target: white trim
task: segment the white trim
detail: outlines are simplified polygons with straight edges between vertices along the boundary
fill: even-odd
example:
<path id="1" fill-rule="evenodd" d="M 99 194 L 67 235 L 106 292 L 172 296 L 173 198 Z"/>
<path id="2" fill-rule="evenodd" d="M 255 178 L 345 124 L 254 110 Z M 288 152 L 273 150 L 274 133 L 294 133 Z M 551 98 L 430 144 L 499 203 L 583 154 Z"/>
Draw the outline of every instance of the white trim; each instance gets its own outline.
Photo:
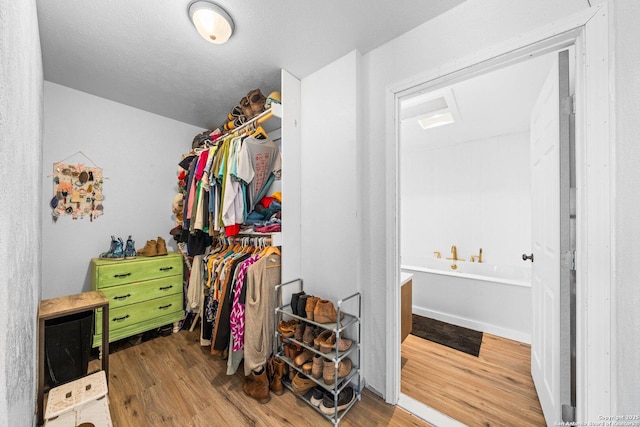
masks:
<path id="1" fill-rule="evenodd" d="M 406 395 L 402 394 L 397 404 L 414 415 L 424 420 L 437 427 L 465 427 L 465 424 L 462 423 L 441 413 Z"/>
<path id="2" fill-rule="evenodd" d="M 386 156 L 386 189 L 387 199 L 394 199 L 393 203 L 386 203 L 386 227 L 387 233 L 392 232 L 394 244 L 386 245 L 386 266 L 394 266 L 386 271 L 386 284 L 392 283 L 395 285 L 386 287 L 386 312 L 391 320 L 386 322 L 386 333 L 389 338 L 386 354 L 386 381 L 385 402 L 396 405 L 400 396 L 400 375 L 401 341 L 400 322 L 394 319 L 399 319 L 400 307 L 400 288 L 399 247 L 397 243 L 397 237 L 399 233 L 399 205 L 395 200 L 399 190 L 398 181 L 400 177 L 397 173 L 399 166 L 399 146 L 398 142 L 399 132 L 395 117 L 399 117 L 400 105 L 395 93 L 387 90 L 385 96 L 386 117 L 392 120 L 385 120 L 385 141 L 394 141 L 390 144 L 386 144 L 388 152 Z M 388 171 L 393 171 L 392 176 Z"/>
<path id="3" fill-rule="evenodd" d="M 531 334 L 498 326 L 488 323 L 449 314 L 434 310 L 428 309 L 422 307 L 412 306 L 412 313 L 415 314 L 466 328 L 494 335 L 526 344 L 531 344 Z"/>
<path id="4" fill-rule="evenodd" d="M 398 242 L 400 232 L 397 220 L 399 211 L 398 194 L 398 153 L 399 141 L 396 123 L 399 117 L 398 102 L 401 97 L 422 90 L 435 90 L 480 73 L 521 60 L 526 56 L 546 53 L 573 45 L 578 48 L 577 77 L 584 79 L 576 86 L 577 117 L 576 126 L 577 183 L 578 242 L 577 301 L 577 421 L 595 420 L 600 415 L 612 413 L 611 392 L 612 388 L 611 353 L 611 285 L 614 273 L 612 266 L 612 243 L 614 239 L 611 221 L 613 210 L 612 186 L 614 166 L 611 162 L 611 92 L 609 88 L 609 73 L 613 74 L 608 52 L 608 8 L 604 3 L 482 51 L 388 87 L 386 97 L 386 203 L 386 233 L 391 244 L 387 246 L 387 285 L 386 289 L 388 322 L 387 331 L 391 344 L 387 346 L 386 402 L 395 403 L 400 395 L 400 364 L 399 333 L 399 274 L 400 266 Z"/>
<path id="5" fill-rule="evenodd" d="M 577 398 L 580 417 L 578 421 L 596 420 L 604 414 L 615 414 L 612 399 L 612 384 L 613 376 L 611 360 L 611 333 L 613 324 L 611 317 L 613 301 L 611 295 L 615 272 L 612 267 L 614 258 L 614 230 L 611 225 L 615 199 L 612 190 L 614 173 L 612 128 L 609 124 L 613 122 L 612 96 L 614 91 L 610 89 L 610 70 L 608 16 L 606 2 L 586 24 L 584 33 L 578 41 L 585 59 L 584 74 L 581 87 L 584 97 L 576 96 L 577 110 L 576 132 L 577 182 L 578 231 L 577 236 L 577 335 L 578 371 Z"/>

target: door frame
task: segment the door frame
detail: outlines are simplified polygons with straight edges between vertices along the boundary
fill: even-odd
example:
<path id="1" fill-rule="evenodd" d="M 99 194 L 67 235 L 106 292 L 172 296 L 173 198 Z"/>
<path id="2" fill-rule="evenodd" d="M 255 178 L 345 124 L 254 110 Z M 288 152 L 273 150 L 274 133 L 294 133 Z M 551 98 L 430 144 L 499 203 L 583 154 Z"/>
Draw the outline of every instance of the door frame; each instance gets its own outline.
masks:
<path id="1" fill-rule="evenodd" d="M 386 352 L 386 383 L 385 396 L 388 403 L 397 404 L 400 397 L 400 282 L 399 123 L 399 105 L 402 98 L 420 91 L 432 91 L 529 57 L 556 51 L 574 45 L 576 50 L 576 190 L 577 234 L 576 285 L 577 421 L 596 420 L 599 415 L 610 414 L 615 409 L 612 395 L 616 375 L 611 368 L 614 349 L 611 343 L 613 301 L 611 297 L 611 285 L 614 279 L 612 243 L 616 240 L 611 224 L 614 213 L 612 186 L 615 169 L 612 153 L 613 94 L 609 91 L 609 82 L 613 72 L 609 51 L 609 19 L 607 3 L 603 3 L 538 29 L 443 66 L 432 69 L 411 79 L 387 87 L 385 97 L 386 183 L 386 221 L 385 228 L 388 241 L 386 252 L 386 292 L 387 314 L 392 321 L 386 322 L 389 341 Z"/>

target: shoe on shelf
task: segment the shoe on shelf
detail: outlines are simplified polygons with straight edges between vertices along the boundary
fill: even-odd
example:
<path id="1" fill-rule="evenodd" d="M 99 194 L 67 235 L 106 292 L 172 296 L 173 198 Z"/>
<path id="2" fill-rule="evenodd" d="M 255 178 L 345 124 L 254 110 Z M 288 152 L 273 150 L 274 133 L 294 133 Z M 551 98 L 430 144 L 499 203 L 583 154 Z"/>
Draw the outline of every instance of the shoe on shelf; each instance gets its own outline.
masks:
<path id="1" fill-rule="evenodd" d="M 300 295 L 297 302 L 297 314 L 299 317 L 306 318 L 306 302 L 310 295 L 304 295 Z"/>
<path id="2" fill-rule="evenodd" d="M 317 302 L 321 300 L 321 298 L 313 296 L 311 296 L 306 300 L 305 311 L 306 317 L 310 320 L 314 320 L 314 309 L 317 303 Z"/>
<path id="3" fill-rule="evenodd" d="M 328 300 L 319 300 L 316 304 L 314 310 L 314 321 L 318 323 L 335 323 L 337 320 L 337 311 L 334 306 L 332 302 Z M 340 314 L 341 321 L 344 317 L 344 314 L 342 311 Z"/>
<path id="4" fill-rule="evenodd" d="M 302 340 L 304 344 L 308 346 L 312 346 L 313 345 L 314 337 L 314 332 L 315 328 L 312 324 L 307 324 L 305 327 Z"/>
<path id="5" fill-rule="evenodd" d="M 332 385 L 335 381 L 335 362 L 328 360 L 324 360 L 323 365 L 323 372 L 322 376 L 325 384 Z M 341 379 L 347 376 L 351 372 L 352 366 L 352 362 L 350 358 L 346 358 L 343 360 L 338 362 L 338 379 Z"/>
<path id="6" fill-rule="evenodd" d="M 130 234 L 126 242 L 124 250 L 124 258 L 127 259 L 135 259 L 137 254 L 135 247 L 135 241 L 132 240 L 132 236 Z"/>
<path id="7" fill-rule="evenodd" d="M 320 350 L 320 344 L 325 341 L 331 336 L 332 332 L 331 330 L 325 330 L 319 334 L 314 340 L 314 347 L 316 350 Z"/>
<path id="8" fill-rule="evenodd" d="M 299 323 L 297 319 L 286 320 L 280 320 L 278 324 L 278 330 L 283 338 L 288 338 L 294 335 L 296 327 Z"/>
<path id="9" fill-rule="evenodd" d="M 294 339 L 297 341 L 302 342 L 303 340 L 304 332 L 306 328 L 306 324 L 305 322 L 301 322 L 296 325 L 294 333 Z"/>
<path id="10" fill-rule="evenodd" d="M 303 364 L 312 359 L 312 358 L 314 354 L 311 350 L 307 350 L 305 349 L 302 353 L 298 354 L 293 360 L 294 365 L 298 367 L 302 366 Z"/>
<path id="11" fill-rule="evenodd" d="M 156 240 L 148 240 L 143 248 L 137 251 L 138 255 L 148 257 L 158 256 L 157 249 L 157 244 Z"/>
<path id="12" fill-rule="evenodd" d="M 305 294 L 305 292 L 304 291 L 300 291 L 300 292 L 292 294 L 291 300 L 290 304 L 292 312 L 294 315 L 298 315 L 298 301 L 300 296 Z"/>
<path id="13" fill-rule="evenodd" d="M 117 239 L 113 236 L 111 236 L 111 242 L 109 251 L 101 253 L 99 256 L 100 259 L 117 260 L 121 260 L 125 259 L 123 244 L 122 238 L 117 238 Z"/>
<path id="14" fill-rule="evenodd" d="M 312 363 L 312 369 L 311 374 L 314 378 L 319 379 L 323 376 L 324 364 L 324 359 L 321 355 L 317 354 L 313 356 Z"/>
<path id="15" fill-rule="evenodd" d="M 335 332 L 331 332 L 333 333 L 325 340 L 320 342 L 320 351 L 325 354 L 330 352 L 336 349 L 336 336 Z M 338 351 L 342 352 L 348 350 L 353 342 L 348 339 L 340 338 L 339 342 L 337 343 L 337 347 Z"/>
<path id="16" fill-rule="evenodd" d="M 322 387 L 317 386 L 312 390 L 312 394 L 309 400 L 312 405 L 316 407 L 319 407 L 326 393 L 326 389 L 325 391 Z"/>
<path id="17" fill-rule="evenodd" d="M 326 393 L 319 407 L 321 412 L 327 415 L 332 415 L 337 411 L 337 412 L 341 411 L 345 409 L 356 399 L 356 395 L 354 389 L 349 385 L 340 392 L 337 399 L 337 409 L 335 406 L 334 396 L 330 393 Z"/>
<path id="18" fill-rule="evenodd" d="M 293 379 L 291 385 L 294 392 L 301 395 L 305 394 L 308 391 L 316 385 L 314 381 L 307 376 L 303 374 L 298 372 Z"/>

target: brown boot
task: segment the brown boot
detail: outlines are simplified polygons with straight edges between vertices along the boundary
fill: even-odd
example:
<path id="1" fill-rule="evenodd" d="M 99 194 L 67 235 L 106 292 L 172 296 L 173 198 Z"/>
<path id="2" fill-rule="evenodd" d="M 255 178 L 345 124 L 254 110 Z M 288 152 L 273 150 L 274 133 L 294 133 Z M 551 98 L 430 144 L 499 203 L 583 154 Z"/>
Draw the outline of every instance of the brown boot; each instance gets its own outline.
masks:
<path id="1" fill-rule="evenodd" d="M 243 385 L 243 390 L 245 394 L 256 399 L 260 403 L 264 404 L 270 401 L 269 382 L 267 374 L 267 370 L 263 368 L 261 374 L 256 374 L 254 370 L 251 374 L 252 378 L 245 378 Z"/>
<path id="2" fill-rule="evenodd" d="M 280 359 L 276 357 L 272 357 L 269 362 L 271 376 L 270 389 L 277 395 L 282 395 L 284 390 L 283 389 L 282 379 L 284 374 L 285 363 Z"/>
<path id="3" fill-rule="evenodd" d="M 158 255 L 157 250 L 157 242 L 154 240 L 148 240 L 145 245 L 144 248 L 137 250 L 137 254 L 142 256 L 151 257 Z"/>
<path id="4" fill-rule="evenodd" d="M 157 251 L 156 255 L 166 255 L 168 254 L 165 240 L 161 237 L 159 236 L 157 240 Z"/>
<path id="5" fill-rule="evenodd" d="M 309 296 L 306 301 L 305 308 L 306 317 L 310 320 L 314 320 L 314 310 L 317 303 L 317 302 L 321 300 L 321 298 L 314 296 Z"/>

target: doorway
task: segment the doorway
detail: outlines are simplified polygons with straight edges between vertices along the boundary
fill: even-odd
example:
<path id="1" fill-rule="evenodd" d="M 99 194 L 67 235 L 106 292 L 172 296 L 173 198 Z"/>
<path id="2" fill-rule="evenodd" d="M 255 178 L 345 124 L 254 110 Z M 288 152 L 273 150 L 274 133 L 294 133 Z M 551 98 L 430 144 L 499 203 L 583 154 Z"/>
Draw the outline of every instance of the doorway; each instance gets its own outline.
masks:
<path id="1" fill-rule="evenodd" d="M 551 52 L 455 83 L 435 91 L 409 93 L 401 99 L 399 140 L 400 254 L 403 275 L 412 274 L 413 314 L 485 333 L 479 355 L 463 355 L 411 336 L 402 344 L 401 391 L 406 395 L 468 425 L 510 424 L 514 413 L 519 413 L 521 425 L 545 425 L 530 373 L 530 349 L 532 324 L 531 261 L 522 254 L 532 252 L 531 126 L 532 112 L 540 101 L 540 95 L 551 68 L 557 67 L 557 52 Z M 512 399 L 504 399 L 504 392 L 511 394 Z"/>
<path id="2" fill-rule="evenodd" d="M 576 348 L 576 379 L 576 420 L 581 421 L 595 419 L 602 413 L 609 413 L 611 409 L 610 390 L 611 372 L 610 305 L 601 301 L 611 301 L 611 275 L 612 255 L 609 249 L 612 198 L 610 187 L 613 171 L 611 162 L 610 107 L 608 85 L 612 71 L 608 51 L 608 16 L 606 3 L 583 11 L 572 16 L 469 56 L 441 66 L 437 66 L 417 78 L 388 87 L 386 102 L 387 110 L 386 131 L 387 141 L 387 180 L 389 188 L 397 190 L 387 194 L 386 228 L 389 241 L 386 253 L 387 303 L 388 311 L 395 319 L 400 309 L 400 250 L 398 245 L 400 233 L 398 220 L 400 213 L 397 186 L 399 175 L 399 137 L 398 133 L 399 103 L 401 98 L 420 89 L 435 90 L 476 75 L 534 56 L 572 46 L 576 48 L 576 174 L 577 245 L 576 268 Z M 400 323 L 388 322 L 387 333 L 391 341 L 399 344 L 387 346 L 387 368 L 386 401 L 406 406 L 400 396 Z"/>

